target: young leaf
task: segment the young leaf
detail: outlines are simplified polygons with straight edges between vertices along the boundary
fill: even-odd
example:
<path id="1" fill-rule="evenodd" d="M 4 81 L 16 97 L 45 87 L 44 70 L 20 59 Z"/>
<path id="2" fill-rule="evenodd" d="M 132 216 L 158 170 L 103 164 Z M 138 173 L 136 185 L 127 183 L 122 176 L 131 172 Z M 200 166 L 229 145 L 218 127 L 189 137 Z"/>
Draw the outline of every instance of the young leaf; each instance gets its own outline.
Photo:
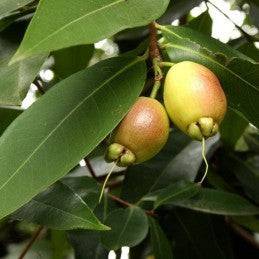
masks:
<path id="1" fill-rule="evenodd" d="M 160 191 L 155 202 L 154 207 L 156 208 L 164 204 L 167 204 L 173 202 L 179 201 L 193 197 L 193 196 L 199 192 L 199 189 L 196 184 L 190 182 L 180 181 L 173 184 L 172 184 L 165 188 Z"/>
<path id="2" fill-rule="evenodd" d="M 178 62 L 188 60 L 202 64 L 212 70 L 219 78 L 228 100 L 228 105 L 233 109 L 239 112 L 256 126 L 259 127 L 259 102 L 257 101 L 259 98 L 259 64 L 248 57 L 226 45 L 216 40 L 187 28 L 170 26 L 162 26 L 161 29 L 166 40 L 164 45 L 170 58 L 174 62 Z"/>
<path id="3" fill-rule="evenodd" d="M 100 62 L 97 64 L 75 74 L 56 85 L 14 121 L 0 138 L 0 166 L 1 170 L 0 187 L 0 218 L 4 217 L 27 202 L 34 196 L 63 176 L 77 164 L 79 160 L 91 152 L 121 120 L 142 90 L 146 78 L 145 61 L 141 58 L 122 58 L 118 57 Z"/>
<path id="4" fill-rule="evenodd" d="M 145 213 L 141 208 L 132 206 L 126 209 L 121 209 L 115 210 L 109 214 L 105 222 L 107 226 L 111 227 L 111 230 L 106 233 L 101 233 L 101 241 L 104 246 L 111 250 L 117 250 L 123 246 L 127 246 L 131 247 L 136 245 L 140 243 L 146 236 L 148 232 L 148 222 L 147 217 Z"/>
<path id="5" fill-rule="evenodd" d="M 96 230 L 108 230 L 109 228 L 100 223 L 84 200 L 81 196 L 81 191 L 72 187 L 65 181 L 59 181 L 42 193 L 33 198 L 30 202 L 18 210 L 13 217 L 17 219 L 21 219 L 51 228 L 62 230 L 81 228 Z M 96 183 L 90 178 L 87 179 L 88 185 L 96 186 Z M 73 181 L 81 181 L 80 176 L 77 180 L 74 176 Z M 85 192 L 89 191 L 86 184 Z"/>
<path id="6" fill-rule="evenodd" d="M 47 52 L 76 45 L 93 43 L 110 36 L 123 29 L 135 27 L 147 24 L 151 21 L 159 17 L 165 10 L 170 0 L 162 0 L 158 1 L 154 0 L 117 0 L 91 1 L 81 0 L 76 2 L 73 0 L 50 0 L 46 1 L 41 1 L 29 27 L 25 35 L 23 42 L 12 60 L 16 61 L 37 53 Z"/>
<path id="7" fill-rule="evenodd" d="M 171 204 L 203 212 L 222 215 L 252 215 L 259 214 L 259 208 L 250 203 L 249 201 L 236 194 L 223 191 L 216 190 L 197 187 L 201 190 L 194 196 L 188 199 L 177 201 L 173 201 Z"/>
<path id="8" fill-rule="evenodd" d="M 149 218 L 149 222 L 151 238 L 152 246 L 154 255 L 156 259 L 173 259 L 173 256 L 171 247 L 168 240 L 163 231 L 159 225 L 156 221 L 156 220 L 150 217 Z"/>

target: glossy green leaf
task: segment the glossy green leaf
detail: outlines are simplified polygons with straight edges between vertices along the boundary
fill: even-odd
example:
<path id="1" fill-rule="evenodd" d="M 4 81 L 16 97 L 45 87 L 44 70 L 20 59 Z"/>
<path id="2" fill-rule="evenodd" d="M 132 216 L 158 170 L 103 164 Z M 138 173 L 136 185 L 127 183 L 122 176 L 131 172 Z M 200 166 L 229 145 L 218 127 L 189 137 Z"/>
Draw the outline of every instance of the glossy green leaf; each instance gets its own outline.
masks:
<path id="1" fill-rule="evenodd" d="M 7 15 L 9 13 L 26 5 L 33 1 L 34 0 L 1 0 L 0 5 L 0 17 L 3 16 Z"/>
<path id="2" fill-rule="evenodd" d="M 75 45 L 94 43 L 100 40 L 111 36 L 120 30 L 144 25 L 157 18 L 163 14 L 170 0 L 162 0 L 158 1 L 154 0 L 115 0 L 93 1 L 80 0 L 76 2 L 73 0 L 64 0 L 60 1 L 52 0 L 41 1 L 29 27 L 26 33 L 23 41 L 13 60 L 18 60 L 37 53 L 47 52 Z"/>
<path id="3" fill-rule="evenodd" d="M 259 62 L 259 49 L 255 47 L 254 43 L 245 43 L 247 44 L 242 44 L 238 49 L 239 51 L 256 61 Z"/>
<path id="4" fill-rule="evenodd" d="M 90 153 L 121 120 L 142 90 L 145 81 L 146 73 L 145 63 L 142 58 L 115 58 L 103 61 L 62 81 L 50 90 L 12 123 L 0 139 L 0 219 L 24 204 L 37 194 L 66 174 L 85 156 Z"/>
<path id="5" fill-rule="evenodd" d="M 159 225 L 156 221 L 156 220 L 150 217 L 149 218 L 149 222 L 151 238 L 152 249 L 155 257 L 157 259 L 171 259 L 173 258 L 172 249 L 170 245 L 168 240 L 163 231 Z"/>
<path id="6" fill-rule="evenodd" d="M 202 163 L 201 148 L 201 143 L 193 140 L 179 131 L 175 129 L 172 131 L 166 144 L 159 154 L 152 159 L 144 163 L 129 167 L 126 174 L 122 191 L 122 197 L 127 200 L 133 203 L 139 201 L 142 197 L 159 189 L 167 187 L 170 184 L 182 180 L 191 182 L 195 180 L 198 171 Z M 214 147 L 215 139 L 213 137 L 207 141 L 207 151 L 213 151 Z"/>
<path id="7" fill-rule="evenodd" d="M 113 250 L 117 250 L 123 246 L 127 246 L 131 247 L 136 245 L 140 243 L 146 236 L 148 232 L 148 222 L 147 217 L 144 211 L 137 207 L 133 206 L 126 209 L 121 209 L 115 210 L 109 214 L 105 222 L 107 226 L 111 227 L 111 230 L 101 234 L 101 241 L 104 246 L 109 249 Z"/>
<path id="8" fill-rule="evenodd" d="M 1 120 L 0 127 L 0 135 L 1 135 L 14 119 L 22 113 L 22 110 L 18 107 L 0 107 L 0 122 Z"/>
<path id="9" fill-rule="evenodd" d="M 207 11 L 203 13 L 189 22 L 187 26 L 195 30 L 208 35 L 211 35 L 212 31 L 212 20 L 208 12 Z"/>
<path id="10" fill-rule="evenodd" d="M 76 189 L 73 185 L 71 186 L 71 179 L 65 179 L 56 183 L 45 191 L 35 197 L 28 203 L 16 212 L 13 216 L 17 219 L 21 219 L 51 228 L 62 230 L 66 230 L 80 228 L 99 230 L 108 230 L 109 228 L 101 224 L 85 201 L 83 200 L 80 188 Z M 85 194 L 95 187 L 97 186 L 94 180 L 88 178 L 86 187 L 85 188 Z M 81 177 L 77 178 L 79 179 L 73 178 L 72 183 L 76 181 L 80 181 Z M 87 189 L 87 185 L 91 185 L 90 190 Z"/>
<path id="11" fill-rule="evenodd" d="M 79 46 L 75 46 L 68 48 L 62 49 L 54 52 L 53 54 L 55 62 L 55 64 L 53 68 L 55 75 L 59 80 L 67 77 L 87 67 L 88 64 L 93 54 L 94 50 L 94 46 L 92 45 L 77 45 Z"/>
<path id="12" fill-rule="evenodd" d="M 212 70 L 219 78 L 228 100 L 228 105 L 233 109 L 239 112 L 256 126 L 259 126 L 259 104 L 258 100 L 259 96 L 259 64 L 255 63 L 253 60 L 239 52 L 224 44 L 203 34 L 194 31 L 188 28 L 182 27 L 166 26 L 162 26 L 161 29 L 166 40 L 164 45 L 170 58 L 174 62 L 178 62 L 186 60 L 190 60 L 204 65 Z"/>
<path id="13" fill-rule="evenodd" d="M 165 188 L 160 191 L 155 201 L 154 207 L 156 208 L 164 204 L 166 204 L 178 201 L 180 202 L 181 200 L 188 199 L 192 197 L 199 192 L 199 189 L 196 184 L 189 182 L 180 181 L 172 184 Z"/>
<path id="14" fill-rule="evenodd" d="M 259 208 L 252 204 L 247 200 L 236 194 L 222 191 L 197 187 L 201 190 L 194 196 L 190 198 L 179 201 L 173 201 L 172 204 L 183 207 L 203 212 L 208 213 L 223 215 L 252 215 L 259 214 Z"/>

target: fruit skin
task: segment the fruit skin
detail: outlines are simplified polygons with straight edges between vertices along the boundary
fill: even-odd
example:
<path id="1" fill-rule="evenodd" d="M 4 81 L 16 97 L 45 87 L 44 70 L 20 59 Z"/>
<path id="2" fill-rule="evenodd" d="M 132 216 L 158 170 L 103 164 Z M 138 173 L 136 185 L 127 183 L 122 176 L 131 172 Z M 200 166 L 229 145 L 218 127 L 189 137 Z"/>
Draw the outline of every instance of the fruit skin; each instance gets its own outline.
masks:
<path id="1" fill-rule="evenodd" d="M 159 152 L 167 141 L 169 133 L 169 119 L 167 115 L 166 111 L 162 104 L 156 100 L 152 98 L 146 97 L 139 97 L 138 99 L 126 116 L 124 118 L 117 128 L 115 133 L 113 137 L 113 143 L 119 144 L 123 146 L 130 151 L 135 155 L 135 159 L 134 163 L 140 163 L 145 161 L 151 158 Z"/>
<path id="2" fill-rule="evenodd" d="M 185 133 L 195 139 L 200 140 L 204 137 L 207 138 L 216 134 L 218 130 L 219 125 L 223 119 L 227 108 L 227 101 L 224 92 L 216 75 L 210 70 L 204 66 L 190 61 L 185 61 L 178 63 L 171 67 L 166 76 L 164 90 L 164 103 L 169 116 L 175 125 Z"/>

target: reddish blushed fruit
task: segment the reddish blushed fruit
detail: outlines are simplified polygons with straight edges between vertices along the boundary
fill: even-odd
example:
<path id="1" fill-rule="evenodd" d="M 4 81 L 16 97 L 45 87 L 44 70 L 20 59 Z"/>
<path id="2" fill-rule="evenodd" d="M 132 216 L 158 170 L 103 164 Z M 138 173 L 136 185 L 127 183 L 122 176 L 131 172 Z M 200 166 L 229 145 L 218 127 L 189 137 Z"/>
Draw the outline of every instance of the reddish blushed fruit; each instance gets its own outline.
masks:
<path id="1" fill-rule="evenodd" d="M 153 98 L 145 97 L 139 97 L 136 102 L 122 121 L 117 128 L 113 136 L 113 143 L 109 147 L 106 156 L 109 161 L 117 161 L 118 165 L 125 166 L 135 163 L 141 163 L 151 158 L 159 152 L 167 141 L 169 133 L 169 120 L 166 111 L 162 104 Z"/>
<path id="2" fill-rule="evenodd" d="M 215 74 L 210 70 L 204 66 L 190 61 L 183 61 L 173 66 L 168 72 L 166 76 L 164 90 L 164 100 L 165 106 L 170 118 L 176 126 L 192 138 L 199 140 L 213 136 L 218 132 L 218 128 L 226 113 L 227 105 L 226 97 L 219 81 Z"/>

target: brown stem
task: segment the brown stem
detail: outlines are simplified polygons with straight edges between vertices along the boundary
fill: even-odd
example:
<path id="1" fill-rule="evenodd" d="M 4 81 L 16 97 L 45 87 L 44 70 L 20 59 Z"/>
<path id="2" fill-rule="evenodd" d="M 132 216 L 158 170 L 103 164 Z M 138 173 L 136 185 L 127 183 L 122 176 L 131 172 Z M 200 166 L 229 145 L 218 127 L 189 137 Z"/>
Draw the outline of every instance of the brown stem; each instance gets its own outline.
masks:
<path id="1" fill-rule="evenodd" d="M 18 258 L 19 259 L 23 259 L 29 250 L 37 239 L 43 230 L 45 228 L 42 226 L 40 226 L 34 233 L 31 239 L 28 244 L 27 244 Z"/>
<path id="2" fill-rule="evenodd" d="M 149 49 L 149 55 L 151 59 L 151 60 L 156 59 L 159 61 L 163 60 L 162 59 L 160 53 L 160 52 L 157 41 L 157 29 L 155 25 L 155 22 L 151 22 L 149 25 L 150 40 Z"/>
<path id="3" fill-rule="evenodd" d="M 89 160 L 90 159 L 84 158 L 85 164 L 86 162 L 86 167 L 87 167 L 91 175 L 94 179 L 99 180 L 99 179 L 95 173 L 95 172 Z"/>
<path id="4" fill-rule="evenodd" d="M 237 234 L 254 247 L 254 248 L 259 249 L 259 244 L 250 233 L 240 226 L 234 223 L 230 218 L 226 217 L 225 220 L 230 227 L 231 227 L 233 231 Z"/>
<path id="5" fill-rule="evenodd" d="M 129 207 L 134 206 L 134 205 L 120 198 L 109 193 L 108 192 L 108 196 L 113 200 L 121 204 L 126 207 Z M 155 217 L 157 216 L 154 211 L 150 210 L 152 211 L 145 211 L 147 215 Z"/>

